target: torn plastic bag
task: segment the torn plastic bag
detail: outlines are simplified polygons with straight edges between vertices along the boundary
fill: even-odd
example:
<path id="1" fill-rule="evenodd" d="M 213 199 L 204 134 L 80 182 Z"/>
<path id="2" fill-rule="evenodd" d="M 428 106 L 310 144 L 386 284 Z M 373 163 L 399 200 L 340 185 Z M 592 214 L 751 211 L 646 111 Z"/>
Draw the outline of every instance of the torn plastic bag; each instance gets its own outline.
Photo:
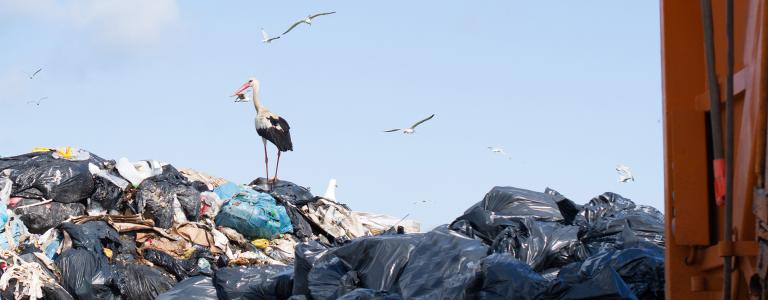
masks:
<path id="1" fill-rule="evenodd" d="M 417 233 L 421 232 L 420 224 L 413 220 L 393 217 L 387 215 L 363 212 L 352 212 L 352 216 L 358 220 L 360 224 L 368 230 L 372 235 L 380 234 L 396 226 L 403 226 L 405 233 Z"/>
<path id="2" fill-rule="evenodd" d="M 200 216 L 205 216 L 210 219 L 214 219 L 216 215 L 220 212 L 221 206 L 223 205 L 223 201 L 214 192 L 201 192 L 201 203 Z"/>
<path id="3" fill-rule="evenodd" d="M 292 294 L 293 282 L 293 269 L 289 268 L 288 269 L 261 282 L 250 286 L 249 291 L 244 294 L 242 298 L 244 299 L 261 300 L 281 300 L 290 298 Z"/>
<path id="4" fill-rule="evenodd" d="M 261 238 L 272 239 L 280 233 L 288 233 L 294 231 L 284 206 L 277 205 L 274 198 L 268 194 L 258 192 L 248 188 L 244 188 L 229 201 L 221 207 L 221 211 L 217 216 L 215 220 L 216 224 L 234 229 L 241 233 L 247 238 L 251 240 Z"/>
<path id="5" fill-rule="evenodd" d="M 342 300 L 401 300 L 403 299 L 399 294 L 391 292 L 385 291 L 377 291 L 369 289 L 358 288 L 337 299 Z"/>
<path id="6" fill-rule="evenodd" d="M 314 299 L 335 299 L 358 287 L 376 290 L 391 290 L 397 282 L 400 274 L 408 262 L 416 248 L 422 240 L 423 235 L 419 234 L 411 235 L 395 235 L 366 237 L 353 240 L 342 246 L 333 249 L 314 262 L 313 267 L 309 273 L 309 288 Z"/>
<path id="7" fill-rule="evenodd" d="M 32 253 L 28 253 L 18 256 L 23 259 L 25 262 L 37 264 L 46 276 L 57 281 L 60 281 L 60 274 L 57 275 L 54 271 L 50 270 L 47 264 L 48 263 L 52 264 L 50 265 L 55 268 L 54 262 L 48 259 L 45 261 L 41 260 L 38 256 L 45 256 L 38 252 L 34 252 Z"/>
<path id="8" fill-rule="evenodd" d="M 508 253 L 529 265 L 533 270 L 542 271 L 548 268 L 558 268 L 572 262 L 580 261 L 589 256 L 584 247 L 578 239 L 579 227 L 565 225 L 555 222 L 539 222 L 530 217 L 516 220 L 516 224 L 507 227 L 496 237 L 492 246 L 494 253 Z"/>
<path id="9" fill-rule="evenodd" d="M 496 186 L 486 194 L 483 200 L 468 209 L 465 214 L 478 209 L 494 212 L 499 217 L 509 218 L 516 217 L 526 217 L 531 216 L 538 220 L 551 221 L 560 221 L 564 220 L 556 201 L 555 197 L 549 194 L 511 187 L 504 187 Z"/>
<path id="10" fill-rule="evenodd" d="M 550 195 L 554 197 L 560 211 L 564 218 L 564 222 L 569 225 L 573 225 L 575 220 L 578 218 L 583 219 L 583 216 L 579 216 L 582 206 L 577 204 L 564 196 L 555 190 L 547 187 L 544 193 Z"/>
<path id="11" fill-rule="evenodd" d="M 525 263 L 508 254 L 494 254 L 483 259 L 482 264 L 482 287 L 479 294 L 479 299 L 485 300 L 498 299 L 517 299 L 521 300 L 536 299 L 540 299 L 550 286 L 550 282 L 539 274 L 534 271 Z"/>
<path id="12" fill-rule="evenodd" d="M 80 201 L 87 198 L 93 193 L 94 183 L 88 167 L 89 161 L 72 161 L 64 159 L 56 159 L 48 152 L 42 153 L 34 153 L 6 158 L 0 158 L 0 171 L 10 170 L 10 178 L 13 182 L 13 188 L 12 195 L 17 197 L 37 199 L 52 199 L 57 202 L 64 203 L 71 203 Z"/>
<path id="13" fill-rule="evenodd" d="M 170 255 L 158 250 L 150 249 L 146 249 L 143 253 L 143 257 L 147 260 L 152 263 L 156 266 L 164 269 L 171 274 L 175 276 L 176 279 L 180 281 L 185 279 L 189 277 L 189 271 L 195 267 L 189 264 L 188 261 L 176 259 Z"/>
<path id="14" fill-rule="evenodd" d="M 176 284 L 173 288 L 158 296 L 155 300 L 218 300 L 215 287 L 211 278 L 206 276 L 196 276 L 187 279 Z"/>
<path id="15" fill-rule="evenodd" d="M 328 252 L 328 248 L 313 240 L 303 243 L 299 243 L 296 247 L 295 251 L 294 270 L 294 274 L 293 295 L 309 295 L 310 292 L 309 287 L 308 277 L 315 261 L 320 258 Z"/>
<path id="16" fill-rule="evenodd" d="M 330 200 L 322 199 L 309 203 L 302 207 L 302 211 L 304 211 L 307 217 L 318 227 L 335 240 L 343 240 L 352 239 L 366 235 L 367 231 L 363 227 L 356 218 L 351 215 L 351 211 L 345 206 Z"/>
<path id="17" fill-rule="evenodd" d="M 250 183 L 250 185 L 255 187 L 258 191 L 270 193 L 272 196 L 281 201 L 290 203 L 297 206 L 301 206 L 316 200 L 312 194 L 307 188 L 297 185 L 292 182 L 278 179 L 277 182 L 272 183 L 270 190 L 267 186 L 267 182 L 265 178 L 257 178 Z"/>
<path id="18" fill-rule="evenodd" d="M 624 281 L 639 299 L 663 299 L 665 279 L 664 274 L 664 253 L 662 248 L 650 243 L 641 242 L 634 248 L 629 248 L 621 250 L 609 250 L 588 258 L 580 265 L 579 273 L 586 274 L 595 274 L 606 268 L 614 270 Z"/>
<path id="19" fill-rule="evenodd" d="M 143 265 L 129 264 L 118 264 L 113 267 L 115 271 L 115 276 L 114 280 L 119 288 L 121 294 L 124 299 L 141 300 L 152 300 L 161 294 L 171 289 L 176 282 L 168 275 L 162 272 L 158 269 Z"/>
<path id="20" fill-rule="evenodd" d="M 18 216 L 12 216 L 10 221 L 5 224 L 2 231 L 0 231 L 0 249 L 9 250 L 13 250 L 19 246 L 23 236 L 28 235 L 28 229 L 20 219 Z"/>
<path id="21" fill-rule="evenodd" d="M 121 176 L 131 182 L 134 187 L 138 187 L 142 182 L 144 180 L 150 177 L 158 175 L 162 173 L 162 164 L 157 161 L 140 161 L 131 163 L 126 157 L 117 160 L 116 167 Z"/>
<path id="22" fill-rule="evenodd" d="M 665 245 L 664 228 L 664 223 L 663 214 L 654 208 L 646 206 L 640 206 L 629 209 L 623 210 L 609 216 L 604 216 L 600 219 L 596 220 L 587 226 L 586 232 L 582 235 L 581 239 L 585 244 L 592 255 L 608 249 L 621 248 L 622 244 L 640 241 L 650 242 L 662 247 Z"/>
<path id="23" fill-rule="evenodd" d="M 79 216 L 85 214 L 86 210 L 85 205 L 78 203 L 70 203 L 68 204 L 56 202 L 51 202 L 46 204 L 27 207 L 22 206 L 37 204 L 43 201 L 32 199 L 23 199 L 17 203 L 14 213 L 24 222 L 30 232 L 36 234 L 43 234 L 49 229 L 57 226 L 72 216 Z"/>
<path id="24" fill-rule="evenodd" d="M 478 280 L 477 273 L 480 268 L 480 261 L 487 256 L 489 249 L 480 241 L 468 238 L 451 231 L 445 226 L 441 226 L 424 235 L 423 239 L 413 252 L 409 261 L 403 270 L 398 281 L 400 295 L 405 299 L 472 299 L 476 297 Z"/>
<path id="25" fill-rule="evenodd" d="M 223 268 L 216 271 L 213 280 L 219 299 L 228 300 L 242 299 L 243 296 L 250 291 L 250 287 L 260 283 L 279 274 L 290 270 L 291 266 L 269 265 L 258 265 L 249 267 L 235 267 Z"/>
<path id="26" fill-rule="evenodd" d="M 80 248 L 70 248 L 62 253 L 55 261 L 61 271 L 62 277 L 62 285 L 71 295 L 77 299 L 119 299 L 119 291 L 110 288 L 112 276 L 112 270 L 108 263 L 106 256 Z"/>

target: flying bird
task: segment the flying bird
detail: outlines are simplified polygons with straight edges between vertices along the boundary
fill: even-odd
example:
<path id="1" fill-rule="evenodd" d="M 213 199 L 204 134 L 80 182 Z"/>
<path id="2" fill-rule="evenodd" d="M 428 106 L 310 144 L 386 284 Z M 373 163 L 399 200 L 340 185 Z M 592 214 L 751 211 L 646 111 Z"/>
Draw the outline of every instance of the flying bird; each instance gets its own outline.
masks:
<path id="1" fill-rule="evenodd" d="M 293 147 L 289 130 L 290 127 L 286 120 L 278 115 L 270 111 L 260 103 L 259 94 L 260 85 L 258 80 L 251 78 L 236 91 L 233 96 L 241 95 L 244 90 L 252 88 L 252 99 L 257 114 L 255 120 L 255 125 L 258 135 L 262 137 L 262 141 L 264 145 L 264 154 L 266 174 L 267 181 L 270 182 L 269 175 L 267 147 L 267 140 L 278 148 L 277 162 L 275 170 L 275 177 L 270 181 L 275 182 L 277 179 L 277 175 L 281 153 L 287 151 L 293 151 Z"/>
<path id="2" fill-rule="evenodd" d="M 404 134 L 412 134 L 415 132 L 415 128 L 419 125 L 431 119 L 435 116 L 433 113 L 432 115 L 424 119 L 417 122 L 410 127 L 409 128 L 401 129 L 394 129 L 383 131 L 386 132 L 394 132 L 402 130 Z"/>
<path id="3" fill-rule="evenodd" d="M 634 182 L 635 181 L 634 176 L 633 176 L 629 167 L 622 165 L 617 165 L 616 170 L 619 174 L 619 180 L 617 181 L 624 183 L 630 181 L 630 180 Z"/>
<path id="4" fill-rule="evenodd" d="M 27 74 L 29 77 L 29 79 L 33 79 L 36 75 L 42 71 L 42 68 L 39 68 L 39 69 L 32 73 L 33 74 L 28 74 L 27 72 Z"/>
<path id="5" fill-rule="evenodd" d="M 37 100 L 33 100 L 27 101 L 27 104 L 36 104 L 34 105 L 39 106 L 43 100 L 45 100 L 49 98 L 47 97 L 42 97 Z"/>
<path id="6" fill-rule="evenodd" d="M 281 35 L 285 35 L 296 27 L 303 23 L 307 24 L 311 26 L 312 22 L 313 19 L 320 16 L 328 15 L 336 13 L 334 10 L 333 12 L 319 13 L 314 15 L 310 15 L 305 18 L 298 21 L 293 24 Z"/>
<path id="7" fill-rule="evenodd" d="M 244 93 L 238 93 L 240 94 L 232 95 L 232 97 L 236 97 L 235 101 L 233 102 L 247 102 L 249 101 L 248 96 Z M 251 96 L 250 98 L 252 98 L 252 94 Z"/>
<path id="8" fill-rule="evenodd" d="M 274 37 L 270 38 L 269 36 L 263 28 L 262 27 L 261 31 L 263 39 L 262 40 L 263 43 L 270 43 L 274 40 L 281 38 L 281 36 Z"/>
<path id="9" fill-rule="evenodd" d="M 491 152 L 505 156 L 509 159 L 511 159 L 511 157 L 505 152 L 503 148 L 499 147 L 487 147 Z"/>

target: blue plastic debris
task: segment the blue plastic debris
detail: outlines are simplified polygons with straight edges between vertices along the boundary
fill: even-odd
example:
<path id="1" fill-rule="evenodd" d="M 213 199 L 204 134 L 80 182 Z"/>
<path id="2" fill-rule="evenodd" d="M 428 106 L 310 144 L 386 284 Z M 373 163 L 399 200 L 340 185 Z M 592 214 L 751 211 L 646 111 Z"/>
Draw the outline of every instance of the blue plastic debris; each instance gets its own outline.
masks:
<path id="1" fill-rule="evenodd" d="M 223 205 L 220 212 L 215 219 L 216 224 L 234 229 L 242 234 L 249 239 L 255 239 L 259 238 L 272 239 L 282 233 L 292 232 L 293 228 L 285 207 L 277 205 L 275 199 L 270 195 L 266 193 L 262 193 L 246 187 L 242 188 L 238 187 L 239 191 L 233 196 L 229 196 L 232 187 L 228 184 L 220 187 L 215 192 L 223 199 L 232 198 Z"/>

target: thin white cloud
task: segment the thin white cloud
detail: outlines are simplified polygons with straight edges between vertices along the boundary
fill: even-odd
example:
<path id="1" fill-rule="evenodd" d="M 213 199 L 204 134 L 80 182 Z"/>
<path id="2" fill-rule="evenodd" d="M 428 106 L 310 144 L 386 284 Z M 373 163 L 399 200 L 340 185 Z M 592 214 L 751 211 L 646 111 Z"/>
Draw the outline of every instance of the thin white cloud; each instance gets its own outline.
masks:
<path id="1" fill-rule="evenodd" d="M 176 0 L 28 0 L 0 0 L 0 15 L 31 18 L 36 20 L 49 22 L 55 25 L 71 26 L 78 29 L 95 34 L 97 39 L 110 43 L 124 45 L 132 45 L 149 43 L 159 41 L 163 34 L 177 26 L 179 21 L 179 10 Z"/>

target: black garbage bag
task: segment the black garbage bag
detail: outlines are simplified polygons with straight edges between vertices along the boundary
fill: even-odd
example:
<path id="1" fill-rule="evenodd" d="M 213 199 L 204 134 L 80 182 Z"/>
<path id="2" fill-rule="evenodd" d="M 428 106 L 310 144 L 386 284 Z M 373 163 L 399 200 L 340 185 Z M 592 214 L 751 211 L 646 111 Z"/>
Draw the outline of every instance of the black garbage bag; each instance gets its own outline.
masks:
<path id="1" fill-rule="evenodd" d="M 638 299 L 636 296 L 613 268 L 600 268 L 589 271 L 579 269 L 580 263 L 574 263 L 563 268 L 543 299 L 579 300 L 590 299 L 629 299 L 634 300 Z"/>
<path id="2" fill-rule="evenodd" d="M 244 294 L 242 298 L 248 300 L 282 300 L 290 298 L 292 294 L 293 284 L 293 269 L 288 269 L 268 279 L 249 287 L 249 291 Z"/>
<path id="3" fill-rule="evenodd" d="M 95 188 L 93 193 L 90 197 L 91 202 L 96 202 L 104 209 L 109 210 L 114 209 L 118 209 L 118 205 L 122 198 L 124 189 L 131 185 L 128 181 L 123 180 L 117 183 L 108 177 L 98 174 L 94 174 L 94 182 Z"/>
<path id="4" fill-rule="evenodd" d="M 512 187 L 504 187 L 496 186 L 486 194 L 483 200 L 468 209 L 465 214 L 473 210 L 480 209 L 493 212 L 500 218 L 527 217 L 533 217 L 538 220 L 553 221 L 560 221 L 564 220 L 554 196 L 548 194 Z"/>
<path id="5" fill-rule="evenodd" d="M 212 278 L 205 276 L 194 276 L 178 283 L 173 288 L 158 296 L 155 300 L 218 300 L 215 287 L 214 287 Z"/>
<path id="6" fill-rule="evenodd" d="M 519 218 L 509 218 L 499 217 L 493 212 L 477 208 L 472 209 L 456 219 L 449 227 L 451 229 L 468 237 L 481 240 L 489 245 L 493 243 L 497 236 L 502 233 L 505 229 L 511 226 L 519 226 Z"/>
<path id="7" fill-rule="evenodd" d="M 585 248 L 578 238 L 579 227 L 565 225 L 555 222 L 541 222 L 529 217 L 517 220 L 517 224 L 505 228 L 495 239 L 492 248 L 495 253 L 508 253 L 527 264 L 536 271 L 542 271 L 549 268 L 557 268 L 573 262 L 580 261 L 589 256 Z"/>
<path id="8" fill-rule="evenodd" d="M 571 200 L 567 198 L 555 190 L 547 187 L 544 193 L 553 196 L 564 219 L 565 224 L 572 225 L 577 218 L 584 218 L 578 216 L 583 206 L 577 204 Z"/>
<path id="9" fill-rule="evenodd" d="M 358 288 L 337 299 L 342 300 L 402 300 L 403 298 L 398 294 L 393 292 L 383 291 L 377 291 L 369 289 L 362 288 Z"/>
<path id="10" fill-rule="evenodd" d="M 174 215 L 174 200 L 178 200 L 182 210 L 187 219 L 191 221 L 197 221 L 199 217 L 199 213 L 201 205 L 200 193 L 188 181 L 171 181 L 176 176 L 163 174 L 145 179 L 139 186 L 136 193 L 135 198 L 136 211 L 155 221 L 155 226 L 166 229 L 172 226 Z"/>
<path id="11" fill-rule="evenodd" d="M 588 225 L 586 230 L 581 237 L 591 254 L 595 254 L 610 249 L 622 248 L 622 244 L 641 241 L 650 242 L 662 247 L 665 245 L 664 230 L 664 218 L 662 214 L 654 208 L 646 206 L 639 206 L 628 209 L 622 210 L 610 215 L 606 215 L 601 218 L 596 220 Z"/>
<path id="12" fill-rule="evenodd" d="M 189 277 L 189 270 L 193 269 L 195 265 L 190 265 L 189 261 L 177 259 L 164 252 L 152 249 L 147 249 L 143 251 L 143 257 L 156 266 L 164 269 L 171 274 L 179 281 L 181 281 Z"/>
<path id="13" fill-rule="evenodd" d="M 582 274 L 595 274 L 606 268 L 612 269 L 619 275 L 632 291 L 639 299 L 664 299 L 664 286 L 665 282 L 664 271 L 664 254 L 663 249 L 652 243 L 641 242 L 634 245 L 630 248 L 619 250 L 609 250 L 590 257 L 580 264 L 574 264 L 571 268 L 579 267 L 578 272 Z"/>
<path id="14" fill-rule="evenodd" d="M 27 227 L 29 232 L 36 234 L 43 234 L 49 229 L 57 226 L 70 217 L 77 216 L 85 214 L 86 210 L 84 205 L 79 203 L 70 203 L 68 204 L 56 202 L 51 202 L 46 204 L 23 208 L 15 208 L 14 212 Z M 42 200 L 28 199 L 23 199 L 17 203 L 17 207 L 40 203 Z"/>
<path id="15" fill-rule="evenodd" d="M 267 181 L 265 178 L 258 178 L 249 183 L 258 191 L 270 193 L 276 200 L 290 203 L 297 206 L 301 206 L 311 202 L 315 201 L 315 198 L 307 188 L 297 185 L 292 182 L 278 179 L 276 182 L 272 183 L 271 189 L 268 188 Z"/>
<path id="16" fill-rule="evenodd" d="M 631 200 L 614 193 L 607 192 L 599 196 L 595 197 L 583 206 L 579 214 L 587 225 L 592 224 L 599 220 L 609 216 L 614 215 L 622 211 L 627 210 L 634 209 L 636 205 Z"/>
<path id="17" fill-rule="evenodd" d="M 549 281 L 534 271 L 526 264 L 508 254 L 493 254 L 482 260 L 482 286 L 479 295 L 479 299 L 485 300 L 498 299 L 517 299 L 521 300 L 540 299 L 544 296 L 550 285 Z"/>
<path id="18" fill-rule="evenodd" d="M 477 296 L 479 280 L 477 274 L 480 268 L 480 261 L 488 255 L 488 247 L 478 240 L 471 239 L 451 231 L 444 225 L 426 234 L 412 254 L 409 261 L 403 270 L 398 280 L 398 292 L 404 299 L 472 299 Z"/>
<path id="19" fill-rule="evenodd" d="M 284 206 L 289 217 L 294 230 L 293 233 L 297 238 L 301 239 L 310 238 L 314 236 L 312 226 L 309 220 L 305 217 L 297 206 L 283 203 L 278 203 L 278 205 Z"/>
<path id="20" fill-rule="evenodd" d="M 228 300 L 242 299 L 245 294 L 250 292 L 250 286 L 259 284 L 266 280 L 284 272 L 291 270 L 291 266 L 271 265 L 258 265 L 247 267 L 236 267 L 222 268 L 216 271 L 213 280 L 219 299 Z"/>
<path id="21" fill-rule="evenodd" d="M 118 264 L 114 265 L 115 275 L 115 282 L 118 287 L 121 294 L 124 299 L 144 300 L 152 300 L 161 294 L 172 288 L 176 282 L 168 275 L 158 269 L 144 265 L 130 264 Z"/>
<path id="22" fill-rule="evenodd" d="M 320 258 L 329 251 L 326 247 L 315 241 L 308 241 L 310 242 L 300 243 L 295 247 L 294 274 L 293 295 L 309 295 L 310 293 L 308 279 L 309 273 L 311 270 L 315 261 Z"/>
<path id="23" fill-rule="evenodd" d="M 61 271 L 62 279 L 61 284 L 71 295 L 77 299 L 85 300 L 96 299 L 120 299 L 120 292 L 114 288 L 112 282 L 113 276 L 111 267 L 108 263 L 106 256 L 81 248 L 72 248 L 64 251 L 54 262 Z"/>
<path id="24" fill-rule="evenodd" d="M 57 202 L 64 203 L 71 203 L 78 202 L 87 198 L 93 193 L 94 183 L 88 167 L 89 161 L 73 161 L 54 158 L 50 152 L 40 152 L 5 158 L 0 158 L 0 171 L 10 170 L 9 178 L 13 181 L 12 196 L 33 199 L 52 199 Z"/>
<path id="25" fill-rule="evenodd" d="M 119 252 L 121 244 L 120 236 L 117 231 L 104 221 L 91 221 L 83 224 L 62 223 L 60 228 L 68 233 L 72 241 L 72 247 L 75 248 L 88 250 L 94 253 L 103 253 L 103 248 L 106 247 L 110 249 L 115 253 Z"/>
<path id="26" fill-rule="evenodd" d="M 316 261 L 309 275 L 309 288 L 314 299 L 335 299 L 357 288 L 366 288 L 376 290 L 391 290 L 395 285 L 401 272 L 408 262 L 412 254 L 423 238 L 423 234 L 411 234 L 409 235 L 393 235 L 366 237 L 353 240 L 342 246 L 331 250 Z"/>

